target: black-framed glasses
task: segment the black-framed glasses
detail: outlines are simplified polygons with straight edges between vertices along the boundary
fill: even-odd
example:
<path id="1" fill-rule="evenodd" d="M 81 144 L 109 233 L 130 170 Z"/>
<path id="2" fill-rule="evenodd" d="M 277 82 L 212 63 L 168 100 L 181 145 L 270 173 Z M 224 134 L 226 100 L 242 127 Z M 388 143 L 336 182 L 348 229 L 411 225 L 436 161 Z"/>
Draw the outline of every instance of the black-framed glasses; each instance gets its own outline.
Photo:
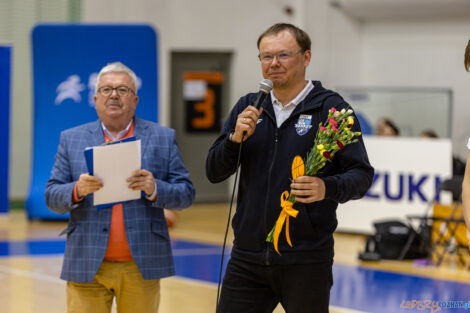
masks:
<path id="1" fill-rule="evenodd" d="M 300 50 L 289 52 L 269 53 L 262 53 L 257 56 L 260 60 L 260 61 L 267 64 L 273 62 L 274 58 L 276 57 L 280 62 L 286 61 L 293 55 L 297 54 L 298 53 L 305 52 L 303 51 L 305 50 L 301 49 Z"/>
<path id="2" fill-rule="evenodd" d="M 127 86 L 119 86 L 114 88 L 110 86 L 103 86 L 99 88 L 98 89 L 98 93 L 103 96 L 105 97 L 109 97 L 113 92 L 115 89 L 119 97 L 124 97 L 128 96 L 130 92 L 135 93 L 133 89 Z"/>

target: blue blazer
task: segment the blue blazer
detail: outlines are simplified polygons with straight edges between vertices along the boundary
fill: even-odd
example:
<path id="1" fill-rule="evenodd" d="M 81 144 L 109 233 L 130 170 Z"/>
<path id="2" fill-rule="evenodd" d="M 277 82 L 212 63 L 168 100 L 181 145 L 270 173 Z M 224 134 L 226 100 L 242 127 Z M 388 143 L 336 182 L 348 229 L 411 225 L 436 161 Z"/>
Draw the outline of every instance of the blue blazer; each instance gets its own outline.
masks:
<path id="1" fill-rule="evenodd" d="M 144 279 L 157 279 L 174 275 L 174 267 L 168 231 L 162 208 L 179 209 L 191 206 L 195 192 L 177 146 L 174 130 L 160 126 L 155 123 L 135 117 L 134 136 L 141 141 L 142 168 L 152 172 L 157 184 L 157 198 L 154 203 L 144 198 L 123 202 L 123 209 L 125 229 L 131 253 Z M 80 175 L 88 172 L 83 152 L 86 147 L 96 146 L 105 142 L 100 120 L 63 131 L 60 136 L 60 142 L 51 174 L 46 186 L 45 197 L 48 208 L 55 212 L 61 213 L 70 212 L 69 225 L 61 234 L 68 234 L 61 276 L 63 280 L 85 283 L 92 282 L 103 260 L 107 247 L 112 211 L 110 207 L 98 211 L 93 205 L 93 194 L 89 194 L 78 204 L 72 204 L 73 188 Z"/>

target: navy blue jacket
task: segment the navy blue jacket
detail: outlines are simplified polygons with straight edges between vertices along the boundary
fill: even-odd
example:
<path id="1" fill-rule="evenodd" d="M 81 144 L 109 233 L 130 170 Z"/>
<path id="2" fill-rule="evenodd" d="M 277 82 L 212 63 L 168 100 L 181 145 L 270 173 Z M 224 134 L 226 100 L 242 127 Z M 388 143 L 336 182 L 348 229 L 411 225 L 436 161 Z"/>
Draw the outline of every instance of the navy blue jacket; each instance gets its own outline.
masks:
<path id="1" fill-rule="evenodd" d="M 236 212 L 232 222 L 235 237 L 232 252 L 232 257 L 259 264 L 305 264 L 332 260 L 334 254 L 333 247 L 333 233 L 337 226 L 336 209 L 338 205 L 352 199 L 359 199 L 366 193 L 371 184 L 374 171 L 369 161 L 361 136 L 358 142 L 350 144 L 336 154 L 332 162 L 328 162 L 319 175 L 325 181 L 326 193 L 325 199 L 309 204 L 295 203 L 294 208 L 300 211 L 296 218 L 290 218 L 290 235 L 293 247 L 288 246 L 285 237 L 285 229 L 280 233 L 279 244 L 280 257 L 274 250 L 272 244 L 265 241 L 267 235 L 275 223 L 281 210 L 280 197 L 283 191 L 290 191 L 291 167 L 293 158 L 298 154 L 304 158 L 312 147 L 319 123 L 326 121 L 329 109 L 333 107 L 339 110 L 350 107 L 338 93 L 323 88 L 320 81 L 313 81 L 314 88 L 302 102 L 298 104 L 288 119 L 278 129 L 271 101 L 268 97 L 263 104 L 264 108 L 254 132 L 243 144 L 241 155 L 241 169 Z M 206 175 L 213 184 L 225 180 L 236 171 L 239 144 L 228 140 L 228 135 L 234 131 L 238 114 L 255 100 L 257 94 L 251 93 L 241 98 L 231 112 L 224 126 L 222 133 L 210 148 L 206 162 Z M 354 123 L 353 131 L 360 131 L 359 123 Z M 310 129 L 307 123 L 311 118 Z"/>

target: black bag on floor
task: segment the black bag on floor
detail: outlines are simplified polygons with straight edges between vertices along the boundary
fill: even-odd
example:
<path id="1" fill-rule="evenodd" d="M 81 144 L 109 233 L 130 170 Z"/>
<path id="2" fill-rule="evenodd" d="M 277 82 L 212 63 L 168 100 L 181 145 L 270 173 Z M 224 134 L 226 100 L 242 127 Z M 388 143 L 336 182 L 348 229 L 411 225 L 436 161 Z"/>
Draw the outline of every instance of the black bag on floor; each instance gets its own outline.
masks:
<path id="1" fill-rule="evenodd" d="M 360 254 L 359 258 L 363 260 L 384 259 L 399 259 L 400 254 L 410 236 L 415 236 L 410 247 L 405 255 L 404 259 L 410 259 L 423 258 L 427 257 L 428 246 L 426 242 L 428 237 L 427 233 L 430 229 L 423 229 L 421 234 L 418 234 L 408 226 L 400 221 L 394 220 L 373 223 L 376 233 L 368 237 L 366 244 L 366 248 L 365 253 Z"/>

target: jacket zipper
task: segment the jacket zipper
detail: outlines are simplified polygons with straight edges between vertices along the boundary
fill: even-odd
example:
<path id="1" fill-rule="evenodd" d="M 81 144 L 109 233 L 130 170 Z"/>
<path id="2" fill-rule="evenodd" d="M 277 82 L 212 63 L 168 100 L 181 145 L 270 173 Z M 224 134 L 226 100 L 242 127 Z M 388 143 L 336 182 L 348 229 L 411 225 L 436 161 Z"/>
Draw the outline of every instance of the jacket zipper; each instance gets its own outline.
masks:
<path id="1" fill-rule="evenodd" d="M 275 126 L 274 149 L 273 158 L 271 164 L 269 168 L 268 175 L 267 189 L 265 201 L 264 214 L 265 233 L 268 234 L 271 229 L 268 229 L 267 221 L 268 205 L 268 197 L 270 186 L 270 180 L 277 153 L 278 145 L 278 129 L 276 121 L 276 119 L 272 117 L 270 113 L 266 111 L 265 111 L 268 116 L 274 121 Z M 269 244 L 266 244 L 266 248 L 265 263 L 266 265 L 270 265 L 269 256 L 270 258 L 270 249 Z M 302 110 L 296 114 L 295 113 L 295 118 L 296 117 L 301 114 L 304 111 L 302 107 Z M 294 117 L 294 116 L 291 115 L 283 124 Z"/>
<path id="2" fill-rule="evenodd" d="M 268 198 L 270 187 L 270 179 L 275 161 L 277 152 L 278 144 L 278 129 L 276 125 L 276 127 L 274 141 L 274 149 L 273 158 L 271 164 L 269 168 L 268 175 L 267 189 L 265 201 L 264 214 L 265 233 L 268 234 L 269 231 L 267 223 L 268 203 Z M 269 258 L 269 254 L 270 250 L 268 244 L 266 244 L 266 256 L 265 263 L 266 265 L 270 265 Z"/>

